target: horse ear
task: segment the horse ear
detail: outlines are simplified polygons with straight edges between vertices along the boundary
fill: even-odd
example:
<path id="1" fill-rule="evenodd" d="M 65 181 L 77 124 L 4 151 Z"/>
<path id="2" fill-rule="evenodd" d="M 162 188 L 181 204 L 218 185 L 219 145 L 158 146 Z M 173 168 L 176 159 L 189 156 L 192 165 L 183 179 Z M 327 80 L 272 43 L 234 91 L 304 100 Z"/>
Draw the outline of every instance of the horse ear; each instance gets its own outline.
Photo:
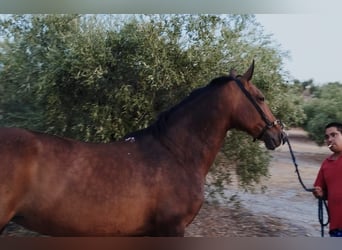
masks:
<path id="1" fill-rule="evenodd" d="M 250 81 L 252 78 L 254 70 L 254 60 L 253 60 L 251 65 L 248 70 L 247 70 L 243 76 L 243 78 L 247 80 L 248 81 Z"/>

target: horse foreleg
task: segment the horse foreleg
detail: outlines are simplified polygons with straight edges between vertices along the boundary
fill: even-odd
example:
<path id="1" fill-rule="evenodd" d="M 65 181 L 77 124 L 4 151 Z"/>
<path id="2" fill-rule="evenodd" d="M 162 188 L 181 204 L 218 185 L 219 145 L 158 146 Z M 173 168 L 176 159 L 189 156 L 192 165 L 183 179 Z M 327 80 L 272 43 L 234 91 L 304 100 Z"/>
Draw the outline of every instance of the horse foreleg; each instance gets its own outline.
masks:
<path id="1" fill-rule="evenodd" d="M 178 223 L 174 223 L 169 221 L 168 223 L 159 223 L 150 234 L 150 236 L 159 237 L 184 237 L 185 231 L 185 227 L 182 225 Z"/>
<path id="2" fill-rule="evenodd" d="M 11 219 L 14 215 L 14 213 L 4 213 L 0 212 L 0 235 L 2 235 L 3 234 L 7 224 L 9 223 Z"/>
<path id="3" fill-rule="evenodd" d="M 162 237 L 184 237 L 185 231 L 184 229 L 169 228 L 167 229 L 160 230 L 153 235 L 153 236 Z"/>
<path id="4" fill-rule="evenodd" d="M 14 200 L 7 195 L 3 192 L 0 192 L 0 234 L 3 234 L 4 230 L 6 226 L 13 217 L 15 216 L 16 212 L 13 204 L 15 204 Z"/>

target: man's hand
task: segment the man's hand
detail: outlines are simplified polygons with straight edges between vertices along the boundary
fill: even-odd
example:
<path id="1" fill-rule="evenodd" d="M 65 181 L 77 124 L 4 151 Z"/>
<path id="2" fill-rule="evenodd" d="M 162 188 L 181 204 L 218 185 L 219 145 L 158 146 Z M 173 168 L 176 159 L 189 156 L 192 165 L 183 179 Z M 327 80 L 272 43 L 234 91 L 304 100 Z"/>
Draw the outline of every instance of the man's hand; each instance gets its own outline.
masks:
<path id="1" fill-rule="evenodd" d="M 322 198 L 324 197 L 324 193 L 321 187 L 317 186 L 315 187 L 314 188 L 313 195 L 317 198 Z"/>

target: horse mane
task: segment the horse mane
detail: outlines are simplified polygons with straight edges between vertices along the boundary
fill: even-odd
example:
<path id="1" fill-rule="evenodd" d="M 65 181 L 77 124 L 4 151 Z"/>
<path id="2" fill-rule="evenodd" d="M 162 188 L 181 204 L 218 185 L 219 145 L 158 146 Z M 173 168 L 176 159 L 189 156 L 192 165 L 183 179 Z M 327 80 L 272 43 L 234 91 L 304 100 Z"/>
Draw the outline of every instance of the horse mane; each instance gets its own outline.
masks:
<path id="1" fill-rule="evenodd" d="M 164 134 L 168 126 L 168 122 L 170 115 L 184 106 L 196 99 L 204 93 L 209 91 L 211 89 L 216 88 L 230 81 L 236 79 L 230 76 L 225 75 L 213 79 L 210 83 L 203 87 L 198 88 L 194 90 L 185 98 L 177 104 L 173 106 L 167 110 L 160 113 L 155 121 L 149 126 L 140 130 L 135 131 L 127 134 L 122 139 L 126 139 L 131 137 L 138 138 L 145 135 L 150 134 L 154 135 L 155 137 L 159 137 Z"/>

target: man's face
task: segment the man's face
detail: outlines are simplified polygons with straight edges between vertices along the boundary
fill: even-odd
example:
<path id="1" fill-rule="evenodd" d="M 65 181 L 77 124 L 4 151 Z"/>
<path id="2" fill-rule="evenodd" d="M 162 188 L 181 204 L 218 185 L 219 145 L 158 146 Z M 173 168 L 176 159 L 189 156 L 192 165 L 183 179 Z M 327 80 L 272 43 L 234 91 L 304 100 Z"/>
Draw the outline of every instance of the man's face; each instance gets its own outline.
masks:
<path id="1" fill-rule="evenodd" d="M 336 127 L 330 127 L 325 130 L 325 141 L 331 151 L 336 152 L 342 152 L 342 136 L 341 132 L 338 131 Z"/>

